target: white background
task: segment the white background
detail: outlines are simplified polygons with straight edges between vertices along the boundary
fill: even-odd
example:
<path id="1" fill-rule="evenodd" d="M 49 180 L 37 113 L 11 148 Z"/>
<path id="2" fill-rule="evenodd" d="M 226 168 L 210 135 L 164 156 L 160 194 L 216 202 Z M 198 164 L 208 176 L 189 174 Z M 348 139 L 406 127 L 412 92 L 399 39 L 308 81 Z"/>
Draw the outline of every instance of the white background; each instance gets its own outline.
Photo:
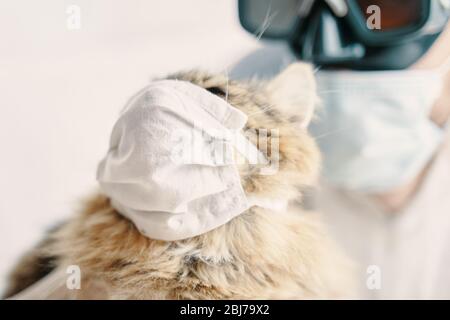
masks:
<path id="1" fill-rule="evenodd" d="M 0 270 L 0 291 L 4 288 L 6 274 L 18 257 L 41 237 L 45 230 L 76 211 L 81 199 L 96 188 L 95 171 L 98 162 L 106 151 L 110 130 L 119 111 L 130 96 L 144 85 L 154 76 L 195 67 L 222 72 L 241 57 L 261 45 L 241 29 L 237 20 L 236 4 L 234 0 L 71 0 L 45 0 L 38 1 L 0 0 Z M 81 7 L 81 30 L 67 30 L 67 8 L 71 3 Z"/>

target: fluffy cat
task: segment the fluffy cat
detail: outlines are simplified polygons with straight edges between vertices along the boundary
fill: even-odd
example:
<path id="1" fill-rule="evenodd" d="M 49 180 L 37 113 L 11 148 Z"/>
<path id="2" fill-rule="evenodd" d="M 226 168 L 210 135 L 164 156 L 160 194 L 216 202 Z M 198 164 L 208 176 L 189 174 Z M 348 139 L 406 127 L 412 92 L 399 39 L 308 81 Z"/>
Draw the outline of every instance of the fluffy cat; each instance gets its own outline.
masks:
<path id="1" fill-rule="evenodd" d="M 81 211 L 69 221 L 52 231 L 44 241 L 25 256 L 13 270 L 5 297 L 10 297 L 29 287 L 45 276 L 69 265 L 78 265 L 82 272 L 81 290 L 69 290 L 62 285 L 48 294 L 44 298 L 174 299 L 291 299 L 346 298 L 351 292 L 348 262 L 328 238 L 320 223 L 318 214 L 305 211 L 298 206 L 291 206 L 284 212 L 272 212 L 268 209 L 254 206 L 224 225 L 205 234 L 184 240 L 168 242 L 145 238 L 132 223 L 111 207 L 109 199 L 100 194 L 92 196 Z M 232 105 L 248 115 L 247 129 L 277 129 L 279 133 L 279 169 L 275 175 L 259 175 L 242 165 L 240 169 L 242 185 L 247 195 L 293 202 L 301 199 L 302 190 L 315 182 L 320 162 L 318 149 L 306 129 L 317 101 L 313 73 L 309 65 L 293 64 L 270 81 L 236 82 L 223 76 L 194 71 L 173 75 L 168 78 L 189 81 L 225 99 Z M 255 137 L 249 137 L 256 144 Z"/>

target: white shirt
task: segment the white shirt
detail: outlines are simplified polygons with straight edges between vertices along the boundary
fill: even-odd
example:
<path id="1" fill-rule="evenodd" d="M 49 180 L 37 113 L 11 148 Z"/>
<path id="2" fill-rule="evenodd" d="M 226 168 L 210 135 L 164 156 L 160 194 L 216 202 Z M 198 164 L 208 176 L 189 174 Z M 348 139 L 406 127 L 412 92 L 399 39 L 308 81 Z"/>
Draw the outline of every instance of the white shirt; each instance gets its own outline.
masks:
<path id="1" fill-rule="evenodd" d="M 317 193 L 315 200 L 317 210 L 324 214 L 326 222 L 332 234 L 345 250 L 359 265 L 356 274 L 361 298 L 376 299 L 450 299 L 450 134 L 434 160 L 428 173 L 420 188 L 406 208 L 396 213 L 385 213 L 369 196 L 336 190 L 323 185 Z M 379 283 L 372 280 L 379 275 Z"/>

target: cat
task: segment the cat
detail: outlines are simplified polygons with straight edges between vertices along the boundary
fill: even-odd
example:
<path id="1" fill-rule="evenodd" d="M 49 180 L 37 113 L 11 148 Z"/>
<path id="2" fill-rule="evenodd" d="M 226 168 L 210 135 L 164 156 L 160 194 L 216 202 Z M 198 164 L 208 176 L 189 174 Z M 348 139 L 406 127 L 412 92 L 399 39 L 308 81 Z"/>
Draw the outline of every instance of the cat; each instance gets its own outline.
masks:
<path id="1" fill-rule="evenodd" d="M 329 238 L 321 223 L 319 214 L 302 209 L 299 205 L 292 205 L 283 212 L 271 212 L 270 209 L 254 206 L 225 224 L 204 234 L 184 240 L 172 241 L 153 240 L 142 235 L 133 224 L 112 207 L 108 198 L 99 192 L 87 200 L 81 212 L 65 223 L 51 231 L 46 239 L 22 258 L 10 276 L 6 297 L 12 297 L 25 289 L 38 285 L 40 279 L 51 276 L 56 270 L 69 265 L 78 265 L 82 273 L 80 290 L 69 290 L 62 286 L 43 298 L 118 299 L 306 299 L 349 298 L 352 291 L 351 264 Z M 303 190 L 315 184 L 320 166 L 320 154 L 314 141 L 306 129 L 313 116 L 317 100 L 313 70 L 308 64 L 294 63 L 270 80 L 233 81 L 224 76 L 197 71 L 179 73 L 167 77 L 193 83 L 224 99 L 247 115 L 248 119 L 245 129 L 277 129 L 279 133 L 279 156 L 278 171 L 272 175 L 258 175 L 241 163 L 239 169 L 242 185 L 247 195 L 299 203 Z M 257 145 L 256 137 L 248 137 Z"/>

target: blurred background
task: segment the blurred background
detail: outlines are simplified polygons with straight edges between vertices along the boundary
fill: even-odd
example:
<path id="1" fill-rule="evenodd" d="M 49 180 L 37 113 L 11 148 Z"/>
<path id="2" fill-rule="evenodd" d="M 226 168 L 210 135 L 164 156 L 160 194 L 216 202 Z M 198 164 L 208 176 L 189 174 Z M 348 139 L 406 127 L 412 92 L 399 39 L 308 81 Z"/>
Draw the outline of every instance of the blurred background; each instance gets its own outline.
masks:
<path id="1" fill-rule="evenodd" d="M 119 1 L 97 0 L 50 0 L 32 1 L 0 1 L 0 90 L 1 94 L 0 137 L 0 293 L 4 288 L 7 273 L 18 258 L 41 238 L 45 230 L 77 211 L 81 199 L 96 189 L 95 172 L 97 164 L 106 151 L 110 131 L 118 113 L 132 94 L 144 86 L 153 77 L 176 71 L 198 67 L 217 72 L 226 72 L 239 59 L 262 45 L 239 27 L 235 0 L 135 0 Z"/>

